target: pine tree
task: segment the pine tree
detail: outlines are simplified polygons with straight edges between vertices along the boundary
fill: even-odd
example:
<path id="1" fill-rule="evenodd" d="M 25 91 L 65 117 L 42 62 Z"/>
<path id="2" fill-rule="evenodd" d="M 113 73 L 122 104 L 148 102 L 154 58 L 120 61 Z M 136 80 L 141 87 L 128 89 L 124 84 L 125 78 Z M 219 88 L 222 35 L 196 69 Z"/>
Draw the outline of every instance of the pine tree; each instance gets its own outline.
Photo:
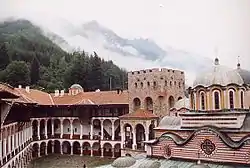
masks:
<path id="1" fill-rule="evenodd" d="M 34 56 L 32 61 L 31 63 L 30 70 L 30 74 L 31 84 L 33 85 L 37 84 L 38 80 L 39 82 L 40 76 L 40 65 L 39 61 L 36 56 Z"/>
<path id="2" fill-rule="evenodd" d="M 0 44 L 0 70 L 1 70 L 5 69 L 10 62 L 10 61 L 7 48 L 5 43 L 1 44 L 3 45 Z"/>

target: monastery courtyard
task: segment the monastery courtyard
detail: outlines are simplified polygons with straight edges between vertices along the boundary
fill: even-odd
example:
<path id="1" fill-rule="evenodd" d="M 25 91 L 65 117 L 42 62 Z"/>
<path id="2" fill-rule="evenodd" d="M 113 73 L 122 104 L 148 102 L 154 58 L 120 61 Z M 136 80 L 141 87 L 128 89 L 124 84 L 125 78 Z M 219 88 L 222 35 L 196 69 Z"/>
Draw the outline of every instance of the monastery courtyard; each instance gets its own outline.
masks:
<path id="1" fill-rule="evenodd" d="M 105 158 L 95 157 L 81 156 L 73 155 L 50 155 L 46 157 L 42 157 L 32 161 L 28 167 L 29 168 L 83 168 L 84 163 L 88 168 L 91 167 L 95 167 L 112 163 L 114 159 Z"/>

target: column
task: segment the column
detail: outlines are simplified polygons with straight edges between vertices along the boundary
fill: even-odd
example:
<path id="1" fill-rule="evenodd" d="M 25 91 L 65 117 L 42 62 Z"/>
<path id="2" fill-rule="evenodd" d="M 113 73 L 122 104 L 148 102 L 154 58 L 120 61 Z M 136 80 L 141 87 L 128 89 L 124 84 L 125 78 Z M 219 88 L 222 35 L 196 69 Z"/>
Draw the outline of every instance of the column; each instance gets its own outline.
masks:
<path id="1" fill-rule="evenodd" d="M 14 135 L 16 134 L 10 135 L 12 136 L 11 140 L 12 138 L 12 150 L 14 153 L 15 156 L 15 136 Z M 0 151 L 1 151 L 1 150 L 0 149 Z"/>
<path id="2" fill-rule="evenodd" d="M 0 137 L 1 135 L 0 140 L 0 165 L 2 165 L 2 149 L 3 151 L 2 146 L 2 134 L 1 136 L 2 132 L 2 129 L 1 132 Z"/>
<path id="3" fill-rule="evenodd" d="M 91 158 L 93 155 L 93 147 L 91 147 Z"/>
<path id="4" fill-rule="evenodd" d="M 80 155 L 81 157 L 83 154 L 83 146 L 81 144 Z"/>
<path id="5" fill-rule="evenodd" d="M 37 132 L 38 136 L 38 140 L 40 140 L 40 121 L 38 119 Z"/>
<path id="6" fill-rule="evenodd" d="M 93 121 L 92 119 L 91 123 L 90 127 L 91 125 L 90 138 L 92 141 L 93 137 Z"/>
<path id="7" fill-rule="evenodd" d="M 116 157 L 115 156 L 115 148 L 112 148 L 112 158 Z"/>
<path id="8" fill-rule="evenodd" d="M 101 147 L 101 157 L 104 157 L 104 149 L 105 148 Z"/>
<path id="9" fill-rule="evenodd" d="M 52 133 L 52 137 L 54 137 L 54 119 L 51 119 L 51 127 Z"/>
<path id="10" fill-rule="evenodd" d="M 47 139 L 48 138 L 47 129 L 47 120 L 45 120 L 45 138 Z"/>
<path id="11" fill-rule="evenodd" d="M 61 128 L 60 130 L 61 132 L 60 138 L 63 138 L 63 120 L 60 120 Z"/>
<path id="12" fill-rule="evenodd" d="M 40 146 L 39 144 L 38 153 L 38 157 L 42 157 L 40 155 Z"/>
<path id="13" fill-rule="evenodd" d="M 45 147 L 45 155 L 48 155 L 47 150 L 47 144 Z"/>
<path id="14" fill-rule="evenodd" d="M 10 153 L 11 155 L 11 135 L 9 133 L 8 137 L 7 141 L 8 139 L 8 152 L 7 150 L 8 154 Z"/>
<path id="15" fill-rule="evenodd" d="M 55 145 L 54 146 L 54 141 L 52 141 L 52 155 L 54 153 L 54 149 Z"/>
<path id="16" fill-rule="evenodd" d="M 115 121 L 112 121 L 112 139 L 114 142 L 115 138 L 115 129 L 114 125 Z"/>
<path id="17" fill-rule="evenodd" d="M 132 149 L 135 150 L 136 148 L 136 132 L 133 126 L 132 130 L 133 132 L 133 142 Z"/>
<path id="18" fill-rule="evenodd" d="M 82 139 L 83 135 L 83 126 L 80 122 L 80 139 Z"/>
<path id="19" fill-rule="evenodd" d="M 207 98 L 206 96 L 207 104 L 207 110 L 210 110 L 211 109 L 210 104 L 210 91 L 207 91 Z"/>
<path id="20" fill-rule="evenodd" d="M 149 131 L 146 130 L 145 133 L 145 141 L 149 141 Z"/>
<path id="21" fill-rule="evenodd" d="M 61 154 L 63 154 L 63 145 L 61 143 Z"/>
<path id="22" fill-rule="evenodd" d="M 70 120 L 70 132 L 71 130 L 70 135 L 70 139 L 73 139 L 73 120 Z"/>
<path id="23" fill-rule="evenodd" d="M 73 144 L 71 144 L 71 155 L 73 155 Z"/>
<path id="24" fill-rule="evenodd" d="M 102 135 L 104 135 L 103 130 L 104 129 L 103 126 L 103 120 L 100 120 L 101 122 L 100 121 L 101 125 L 101 139 L 102 141 L 104 136 Z"/>
<path id="25" fill-rule="evenodd" d="M 125 139 L 125 133 L 123 129 L 123 125 L 120 126 L 121 130 L 121 149 L 124 149 Z"/>

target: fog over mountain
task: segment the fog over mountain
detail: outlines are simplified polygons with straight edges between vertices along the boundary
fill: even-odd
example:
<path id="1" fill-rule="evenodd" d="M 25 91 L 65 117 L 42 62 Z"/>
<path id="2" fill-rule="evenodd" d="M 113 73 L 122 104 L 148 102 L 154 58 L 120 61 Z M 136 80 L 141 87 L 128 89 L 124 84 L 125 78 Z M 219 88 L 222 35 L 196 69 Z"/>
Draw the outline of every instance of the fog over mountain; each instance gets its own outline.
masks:
<path id="1" fill-rule="evenodd" d="M 73 24 L 68 21 L 61 20 L 57 20 L 56 26 L 51 27 L 47 27 L 40 23 L 35 23 L 41 26 L 44 31 L 46 36 L 48 37 L 65 50 L 71 52 L 75 50 L 84 50 L 88 52 L 96 51 L 102 57 L 107 60 L 111 60 L 118 65 L 129 70 L 136 70 L 148 68 L 170 68 L 184 70 L 186 74 L 187 78 L 187 83 L 191 85 L 196 73 L 196 72 L 201 70 L 209 66 L 213 63 L 212 59 L 203 57 L 198 55 L 181 50 L 176 49 L 169 46 L 164 47 L 160 47 L 155 41 L 151 39 L 139 38 L 130 39 L 122 37 L 117 34 L 110 29 L 101 25 L 96 21 L 91 21 L 76 25 Z"/>

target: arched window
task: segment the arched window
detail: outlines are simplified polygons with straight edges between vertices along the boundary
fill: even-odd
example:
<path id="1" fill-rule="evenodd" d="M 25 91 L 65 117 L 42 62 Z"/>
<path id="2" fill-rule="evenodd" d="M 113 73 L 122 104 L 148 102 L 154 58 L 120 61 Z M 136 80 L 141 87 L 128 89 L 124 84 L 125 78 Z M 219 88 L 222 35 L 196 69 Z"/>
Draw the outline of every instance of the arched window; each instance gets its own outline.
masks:
<path id="1" fill-rule="evenodd" d="M 201 94 L 201 110 L 205 110 L 205 95 L 203 91 Z"/>
<path id="2" fill-rule="evenodd" d="M 240 100 L 242 110 L 244 107 L 244 95 L 243 91 L 241 91 Z"/>
<path id="3" fill-rule="evenodd" d="M 234 93 L 231 89 L 231 91 L 229 91 L 229 99 L 230 109 L 233 109 L 234 107 Z"/>
<path id="4" fill-rule="evenodd" d="M 216 110 L 220 109 L 220 98 L 219 93 L 220 92 L 216 91 L 214 93 L 214 107 Z"/>

